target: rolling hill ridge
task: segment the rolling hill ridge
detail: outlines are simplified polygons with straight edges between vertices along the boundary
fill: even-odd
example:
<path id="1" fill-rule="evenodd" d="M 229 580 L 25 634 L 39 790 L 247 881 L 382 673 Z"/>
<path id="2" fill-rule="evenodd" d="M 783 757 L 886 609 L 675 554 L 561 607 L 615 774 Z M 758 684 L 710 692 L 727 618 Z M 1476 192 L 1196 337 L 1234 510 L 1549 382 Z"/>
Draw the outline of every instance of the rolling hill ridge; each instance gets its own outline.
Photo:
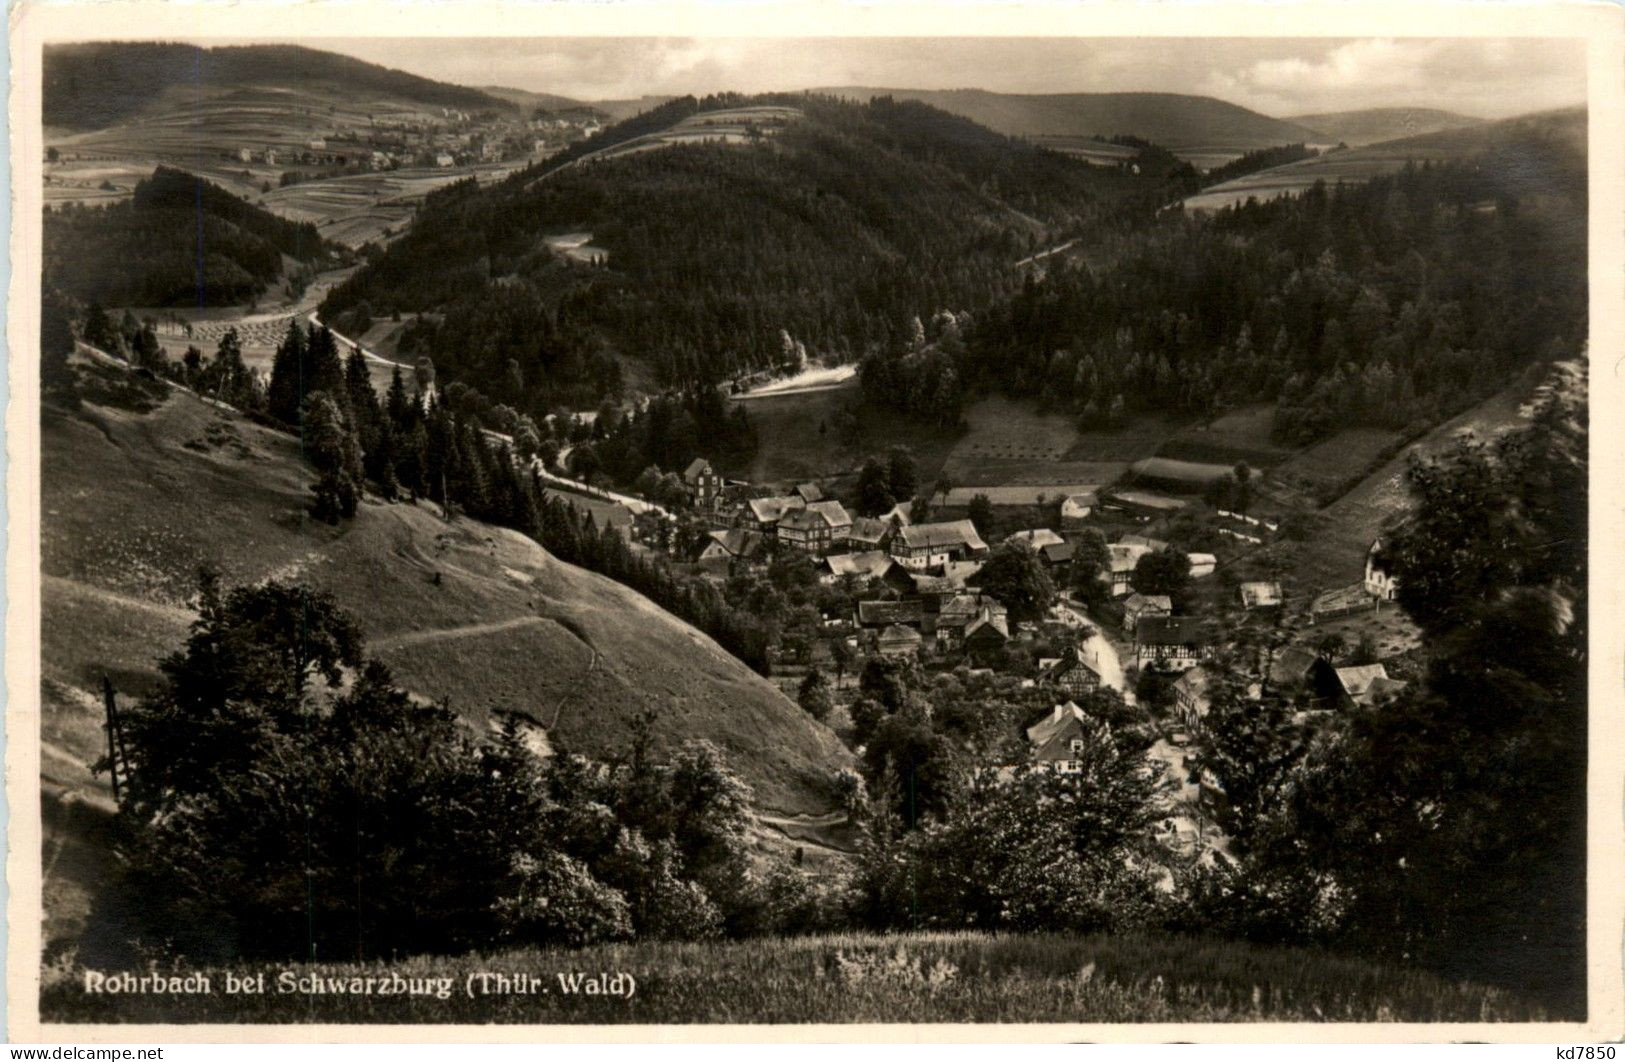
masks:
<path id="1" fill-rule="evenodd" d="M 427 106 L 477 110 L 507 110 L 513 104 L 476 89 L 439 82 L 329 52 L 291 45 L 258 45 L 205 48 L 179 43 L 110 42 L 51 46 L 45 50 L 43 78 L 43 119 L 46 126 L 72 130 L 100 129 L 129 120 L 160 104 L 174 90 L 198 99 L 251 86 L 278 86 L 311 94 L 319 85 L 347 97 L 386 97 Z"/>
<path id="2" fill-rule="evenodd" d="M 858 100 L 887 95 L 898 100 L 916 100 L 967 118 L 1007 135 L 1028 137 L 1131 135 L 1147 139 L 1181 154 L 1196 152 L 1228 152 L 1236 156 L 1251 149 L 1320 139 L 1316 130 L 1290 120 L 1276 119 L 1212 97 L 1150 92 L 1028 94 L 997 93 L 978 89 L 920 90 L 844 86 L 814 91 Z"/>
<path id="3" fill-rule="evenodd" d="M 987 305 L 1023 282 L 1018 260 L 1084 231 L 1125 225 L 1164 202 L 1169 192 L 1161 177 L 1099 168 L 1009 138 L 923 103 L 884 101 L 862 104 L 790 95 L 674 100 L 583 142 L 570 151 L 487 189 L 466 182 L 430 197 L 410 231 L 326 298 L 323 315 L 335 315 L 364 302 L 376 312 L 434 312 L 445 316 L 403 338 L 402 352 L 429 354 L 447 374 L 517 408 L 542 409 L 561 400 L 597 401 L 614 380 L 603 371 L 603 353 L 649 363 L 663 383 L 725 378 L 781 359 L 786 335 L 816 354 L 848 359 L 891 339 L 912 317 Z M 587 269 L 550 250 L 547 240 L 585 234 L 604 256 Z M 496 360 L 479 354 L 499 333 L 504 354 Z M 507 359 L 516 361 L 522 385 L 509 388 Z"/>

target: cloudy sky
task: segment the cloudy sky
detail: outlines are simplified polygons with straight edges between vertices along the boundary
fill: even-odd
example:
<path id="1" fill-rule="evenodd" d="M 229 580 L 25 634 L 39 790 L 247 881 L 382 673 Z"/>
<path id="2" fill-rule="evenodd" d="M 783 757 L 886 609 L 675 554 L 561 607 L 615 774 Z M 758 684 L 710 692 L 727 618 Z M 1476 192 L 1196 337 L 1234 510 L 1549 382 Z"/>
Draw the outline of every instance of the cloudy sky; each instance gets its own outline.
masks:
<path id="1" fill-rule="evenodd" d="M 748 92 L 842 86 L 905 88 L 982 88 L 1003 92 L 1158 91 L 1210 95 L 1276 116 L 1380 106 L 1433 106 L 1481 117 L 1498 117 L 1585 101 L 1584 42 L 1573 40 L 1417 39 L 1088 39 L 950 38 L 744 39 L 574 38 L 462 39 L 348 38 L 300 42 L 446 81 L 470 85 L 500 85 L 588 100 L 732 90 Z"/>

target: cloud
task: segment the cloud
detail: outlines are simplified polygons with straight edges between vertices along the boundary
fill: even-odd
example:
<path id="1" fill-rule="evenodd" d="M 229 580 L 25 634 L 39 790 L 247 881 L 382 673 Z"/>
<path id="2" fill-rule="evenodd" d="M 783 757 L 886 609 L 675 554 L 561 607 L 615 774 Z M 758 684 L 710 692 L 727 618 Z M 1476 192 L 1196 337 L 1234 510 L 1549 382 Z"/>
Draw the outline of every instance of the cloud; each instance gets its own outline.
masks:
<path id="1" fill-rule="evenodd" d="M 1565 40 L 1363 39 L 1326 46 L 1321 54 L 1262 59 L 1228 70 L 1213 71 L 1201 85 L 1204 92 L 1274 115 L 1407 105 L 1437 107 L 1488 117 L 1574 104 L 1585 100 L 1585 57 L 1583 41 Z"/>

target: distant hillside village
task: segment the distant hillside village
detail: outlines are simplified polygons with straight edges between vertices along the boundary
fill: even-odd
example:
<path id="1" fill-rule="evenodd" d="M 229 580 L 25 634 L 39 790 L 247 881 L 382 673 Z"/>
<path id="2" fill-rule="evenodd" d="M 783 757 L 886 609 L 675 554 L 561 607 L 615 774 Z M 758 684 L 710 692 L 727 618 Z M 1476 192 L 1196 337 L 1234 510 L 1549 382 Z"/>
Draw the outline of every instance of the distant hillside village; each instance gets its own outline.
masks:
<path id="1" fill-rule="evenodd" d="M 221 158 L 285 168 L 281 183 L 287 185 L 314 175 L 328 176 L 343 172 L 384 171 L 408 167 L 448 168 L 542 157 L 598 133 L 603 126 L 595 115 L 570 111 L 561 114 L 539 111 L 528 117 L 481 114 L 442 108 L 435 112 L 397 113 L 375 117 L 364 128 L 346 126 L 296 142 L 280 142 L 259 148 L 241 145 Z"/>
<path id="2" fill-rule="evenodd" d="M 1384 566 L 1381 541 L 1370 543 L 1363 580 L 1289 607 L 1279 581 L 1237 577 L 1214 553 L 1178 549 L 1156 534 L 1193 502 L 1141 489 L 1085 490 L 1049 498 L 1029 490 L 993 501 L 998 489 L 948 488 L 871 516 L 856 515 L 830 482 L 759 484 L 725 477 L 705 458 L 696 458 L 679 474 L 681 487 L 629 518 L 632 541 L 743 599 L 752 581 L 782 584 L 816 579 L 814 630 L 783 637 L 774 672 L 795 678 L 820 668 L 853 675 L 871 658 L 909 662 L 928 670 L 1016 678 L 1022 687 L 1050 691 L 1054 716 L 1026 729 L 1031 761 L 1065 773 L 1094 724 L 1073 701 L 1107 688 L 1166 717 L 1173 748 L 1164 748 L 1176 770 L 1187 766 L 1180 751 L 1204 724 L 1216 671 L 1239 675 L 1255 699 L 1265 688 L 1296 703 L 1302 717 L 1371 705 L 1407 684 L 1388 664 L 1409 674 L 1410 661 L 1376 659 L 1385 649 L 1368 636 L 1350 639 L 1349 618 L 1406 623 L 1394 602 L 1398 584 Z M 1218 508 L 1209 529 L 1240 551 L 1263 546 L 1282 533 L 1279 521 Z M 1010 529 L 1010 521 L 1043 512 L 1045 524 Z"/>

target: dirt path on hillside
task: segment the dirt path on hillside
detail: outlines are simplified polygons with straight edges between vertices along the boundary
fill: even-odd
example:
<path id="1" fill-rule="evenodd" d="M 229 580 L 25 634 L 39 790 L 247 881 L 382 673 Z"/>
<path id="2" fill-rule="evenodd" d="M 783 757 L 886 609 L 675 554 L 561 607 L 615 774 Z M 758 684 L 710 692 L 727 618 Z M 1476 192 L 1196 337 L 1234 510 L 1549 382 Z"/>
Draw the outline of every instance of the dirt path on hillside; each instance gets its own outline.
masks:
<path id="1" fill-rule="evenodd" d="M 436 641 L 475 637 L 512 630 L 517 628 L 554 622 L 546 616 L 525 615 L 502 620 L 449 628 L 410 632 L 373 639 L 370 644 L 373 649 L 388 649 L 419 645 Z"/>
<path id="2" fill-rule="evenodd" d="M 169 620 L 189 623 L 196 618 L 196 613 L 186 608 L 162 603 L 153 599 L 133 596 L 61 576 L 42 575 L 42 586 L 61 593 L 68 597 L 137 610 Z"/>

